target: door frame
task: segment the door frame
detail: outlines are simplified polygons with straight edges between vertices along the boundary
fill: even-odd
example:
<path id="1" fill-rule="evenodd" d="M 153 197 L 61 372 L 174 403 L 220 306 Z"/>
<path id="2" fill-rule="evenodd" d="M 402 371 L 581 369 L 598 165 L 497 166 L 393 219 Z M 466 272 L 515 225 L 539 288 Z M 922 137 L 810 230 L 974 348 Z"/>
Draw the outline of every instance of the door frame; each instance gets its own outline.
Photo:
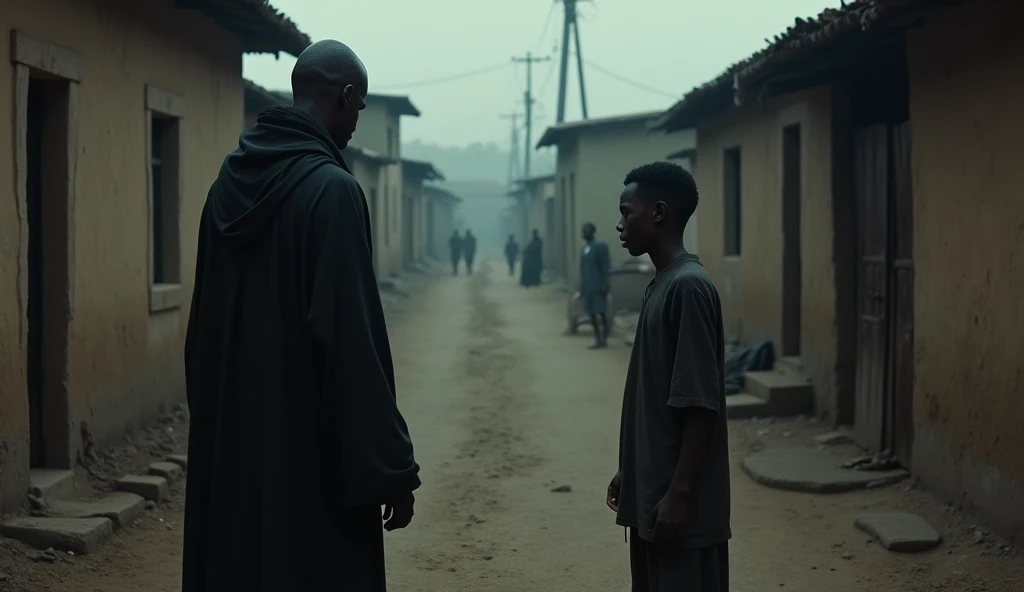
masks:
<path id="1" fill-rule="evenodd" d="M 29 232 L 27 215 L 28 201 L 28 153 L 27 149 L 29 88 L 33 78 L 66 83 L 66 150 L 62 152 L 64 166 L 55 171 L 64 201 L 64 212 L 52 219 L 59 224 L 55 235 L 64 238 L 56 263 L 61 267 L 63 293 L 58 296 L 59 318 L 43 320 L 57 324 L 43 331 L 57 334 L 57 345 L 44 350 L 44 397 L 43 438 L 47 443 L 45 466 L 49 468 L 71 469 L 75 459 L 70 417 L 68 352 L 70 339 L 70 327 L 75 312 L 75 215 L 80 85 L 82 78 L 82 60 L 76 51 L 39 39 L 19 30 L 11 30 L 12 63 L 14 67 L 15 194 L 19 219 L 19 264 L 17 277 L 21 326 L 19 332 L 19 344 L 24 352 L 28 343 L 29 269 Z M 29 425 L 29 412 L 26 404 L 24 424 Z"/>

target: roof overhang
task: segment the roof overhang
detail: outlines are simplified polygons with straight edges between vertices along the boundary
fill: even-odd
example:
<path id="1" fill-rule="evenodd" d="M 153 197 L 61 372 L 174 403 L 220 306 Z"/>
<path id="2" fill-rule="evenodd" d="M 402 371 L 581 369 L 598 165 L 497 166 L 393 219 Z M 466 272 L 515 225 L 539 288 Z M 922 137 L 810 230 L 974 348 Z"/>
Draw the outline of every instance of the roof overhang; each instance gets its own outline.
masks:
<path id="1" fill-rule="evenodd" d="M 430 162 L 407 159 L 401 160 L 403 178 L 409 177 L 417 179 L 421 182 L 426 181 L 445 181 L 444 175 Z"/>
<path id="2" fill-rule="evenodd" d="M 667 155 L 666 158 L 671 160 L 676 159 L 688 159 L 692 162 L 696 160 L 697 153 L 696 148 L 688 148 L 686 149 L 680 150 Z"/>
<path id="3" fill-rule="evenodd" d="M 342 152 L 346 158 L 359 159 L 376 165 L 383 166 L 396 164 L 400 161 L 397 158 L 391 157 L 375 151 L 357 146 L 350 143 Z"/>
<path id="4" fill-rule="evenodd" d="M 291 103 L 279 94 L 268 90 L 247 79 L 243 79 L 244 99 L 244 112 L 246 116 L 254 116 L 267 107 L 283 105 L 287 105 Z"/>
<path id="5" fill-rule="evenodd" d="M 538 142 L 536 148 L 558 145 L 568 137 L 584 130 L 591 130 L 629 124 L 644 123 L 660 115 L 661 111 L 635 113 L 601 118 L 587 119 L 570 122 L 566 122 L 549 127 L 545 131 Z"/>
<path id="6" fill-rule="evenodd" d="M 462 198 L 447 190 L 435 185 L 425 184 L 423 187 L 424 191 L 431 199 L 449 203 L 451 205 L 456 205 L 462 202 Z"/>
<path id="7" fill-rule="evenodd" d="M 422 114 L 413 104 L 408 96 L 371 93 L 367 95 L 367 104 L 377 103 L 381 103 L 391 112 L 399 116 L 407 116 L 418 117 Z"/>
<path id="8" fill-rule="evenodd" d="M 708 120 L 722 115 L 752 98 L 761 99 L 798 90 L 800 84 L 807 88 L 812 80 L 819 84 L 828 81 L 827 74 L 855 61 L 872 48 L 898 38 L 906 29 L 919 25 L 929 12 L 940 6 L 958 4 L 962 0 L 854 0 L 839 8 L 827 8 L 814 19 L 795 18 L 794 24 L 781 34 L 768 41 L 768 47 L 731 66 L 716 78 L 691 90 L 679 101 L 650 123 L 650 129 L 668 133 L 694 127 Z"/>
<path id="9" fill-rule="evenodd" d="M 242 51 L 246 53 L 268 53 L 277 54 L 284 52 L 297 57 L 311 42 L 308 36 L 299 30 L 295 24 L 282 13 L 271 6 L 267 0 L 174 0 L 175 6 L 181 9 L 192 9 L 201 11 L 224 29 L 238 36 L 242 42 Z"/>

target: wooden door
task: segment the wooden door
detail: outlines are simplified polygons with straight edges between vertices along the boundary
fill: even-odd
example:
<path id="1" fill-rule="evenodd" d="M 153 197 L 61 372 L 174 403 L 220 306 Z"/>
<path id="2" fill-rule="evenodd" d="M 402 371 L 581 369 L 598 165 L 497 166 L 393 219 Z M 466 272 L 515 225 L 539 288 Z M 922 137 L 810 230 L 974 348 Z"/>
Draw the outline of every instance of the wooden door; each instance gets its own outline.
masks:
<path id="1" fill-rule="evenodd" d="M 891 135 L 892 140 L 891 225 L 892 262 L 890 276 L 892 297 L 891 313 L 890 352 L 891 382 L 889 386 L 891 420 L 887 422 L 886 447 L 893 451 L 897 458 L 904 467 L 910 468 L 914 428 L 913 421 L 914 353 L 914 293 L 913 226 L 911 172 L 911 146 L 910 123 L 906 121 L 892 128 Z"/>
<path id="2" fill-rule="evenodd" d="M 888 284 L 889 130 L 887 125 L 876 125 L 859 129 L 855 135 L 854 171 L 855 177 L 855 194 L 858 204 L 858 223 L 860 253 L 858 275 L 858 351 L 856 378 L 855 426 L 854 433 L 857 443 L 870 450 L 880 450 L 884 444 L 884 431 L 886 415 L 886 388 Z"/>

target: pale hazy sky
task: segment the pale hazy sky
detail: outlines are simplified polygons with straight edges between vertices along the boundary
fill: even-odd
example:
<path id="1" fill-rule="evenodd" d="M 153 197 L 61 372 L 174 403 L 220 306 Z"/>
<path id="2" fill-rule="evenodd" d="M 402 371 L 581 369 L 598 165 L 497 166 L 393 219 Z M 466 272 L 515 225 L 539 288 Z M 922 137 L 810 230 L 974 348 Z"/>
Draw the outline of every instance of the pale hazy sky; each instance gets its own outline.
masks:
<path id="1" fill-rule="evenodd" d="M 272 0 L 272 4 L 290 17 L 314 40 L 333 38 L 345 42 L 358 53 L 368 68 L 371 91 L 409 95 L 423 116 L 403 119 L 402 140 L 416 139 L 446 145 L 461 145 L 477 141 L 507 144 L 511 127 L 498 114 L 522 110 L 526 68 L 511 62 L 512 55 L 553 55 L 553 61 L 534 65 L 534 90 L 538 104 L 534 110 L 534 141 L 555 119 L 557 95 L 557 50 L 562 28 L 562 6 L 554 0 Z M 678 96 L 764 46 L 764 39 L 783 31 L 797 17 L 813 16 L 828 6 L 838 6 L 839 0 L 595 0 L 580 4 L 582 55 L 591 65 L 584 65 L 589 117 L 668 108 Z M 286 56 L 246 55 L 243 75 L 271 89 L 287 88 L 294 57 Z M 566 120 L 580 118 L 577 75 L 574 65 L 569 72 Z M 484 74 L 437 84 L 414 84 L 426 81 L 494 67 Z M 600 68 L 671 95 L 644 90 L 608 75 Z"/>

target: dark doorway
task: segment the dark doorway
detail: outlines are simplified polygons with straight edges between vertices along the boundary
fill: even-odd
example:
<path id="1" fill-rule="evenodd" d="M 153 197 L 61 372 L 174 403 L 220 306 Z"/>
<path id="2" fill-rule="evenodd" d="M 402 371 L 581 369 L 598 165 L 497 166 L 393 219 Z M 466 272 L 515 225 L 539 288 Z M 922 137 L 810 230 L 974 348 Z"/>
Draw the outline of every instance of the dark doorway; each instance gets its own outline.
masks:
<path id="1" fill-rule="evenodd" d="M 27 378 L 30 419 L 30 462 L 33 467 L 69 468 L 68 454 L 67 347 L 70 315 L 68 197 L 69 181 L 68 142 L 70 93 L 68 82 L 45 79 L 29 78 L 25 144 L 27 170 L 26 197 L 29 239 L 28 243 Z"/>
<path id="2" fill-rule="evenodd" d="M 782 195 L 783 265 L 782 356 L 799 356 L 801 351 L 802 266 L 801 257 L 801 132 L 799 124 L 784 127 L 782 142 L 783 164 Z"/>

